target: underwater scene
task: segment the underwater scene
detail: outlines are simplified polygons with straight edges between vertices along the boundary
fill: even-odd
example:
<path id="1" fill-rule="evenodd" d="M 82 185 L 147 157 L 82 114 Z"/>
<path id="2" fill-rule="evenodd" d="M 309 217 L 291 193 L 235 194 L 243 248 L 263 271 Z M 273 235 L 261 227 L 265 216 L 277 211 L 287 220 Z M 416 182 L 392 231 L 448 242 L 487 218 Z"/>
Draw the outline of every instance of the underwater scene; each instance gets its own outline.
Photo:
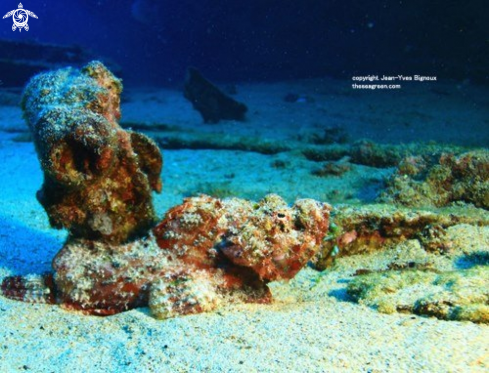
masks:
<path id="1" fill-rule="evenodd" d="M 489 8 L 485 1 L 323 0 L 247 0 L 118 0 L 1 0 L 0 5 L 0 221 L 0 372 L 370 372 L 489 372 Z"/>

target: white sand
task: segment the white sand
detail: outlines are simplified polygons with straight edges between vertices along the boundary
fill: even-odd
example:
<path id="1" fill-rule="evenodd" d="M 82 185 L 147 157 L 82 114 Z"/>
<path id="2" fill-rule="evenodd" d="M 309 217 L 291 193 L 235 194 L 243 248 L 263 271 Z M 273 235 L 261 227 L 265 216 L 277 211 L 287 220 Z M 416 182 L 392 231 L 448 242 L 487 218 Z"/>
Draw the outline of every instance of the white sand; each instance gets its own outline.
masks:
<path id="1" fill-rule="evenodd" d="M 307 268 L 288 284 L 272 284 L 276 302 L 272 305 L 249 305 L 229 306 L 216 312 L 159 321 L 152 318 L 144 308 L 105 318 L 84 316 L 64 311 L 56 306 L 34 305 L 12 301 L 0 296 L 0 372 L 360 372 L 487 372 L 489 368 L 489 327 L 468 322 L 449 322 L 409 315 L 384 315 L 345 300 L 345 288 L 349 277 L 344 273 L 330 273 L 315 287 L 316 272 Z M 436 85 L 437 94 L 424 87 L 416 86 L 396 93 L 376 92 L 353 92 L 346 83 L 330 81 L 238 86 L 239 97 L 250 106 L 249 121 L 243 124 L 227 123 L 205 126 L 179 92 L 166 90 L 146 90 L 127 92 L 128 102 L 123 105 L 124 120 L 166 123 L 201 131 L 232 131 L 236 134 L 275 137 L 280 141 L 295 140 L 329 126 L 341 125 L 347 128 L 352 138 L 362 137 L 395 142 L 437 138 L 441 141 L 461 140 L 467 144 L 487 144 L 488 126 L 487 92 L 468 86 Z M 271 191 L 284 195 L 290 201 L 300 197 L 312 197 L 324 200 L 334 190 L 354 194 L 349 200 L 360 202 L 354 196 L 367 178 L 381 179 L 387 171 L 358 166 L 342 177 L 317 178 L 309 173 L 321 166 L 293 152 L 272 156 L 236 151 L 164 151 L 164 193 L 154 198 L 160 216 L 169 207 L 181 202 L 184 196 L 215 186 L 228 188 L 239 196 L 256 199 Z M 50 229 L 45 213 L 34 197 L 42 182 L 42 176 L 32 143 L 12 142 L 12 129 L 22 131 L 19 108 L 0 105 L 0 132 L 0 150 L 0 279 L 9 274 L 41 273 L 50 269 L 50 261 L 62 244 L 66 233 Z M 315 103 L 284 103 L 282 97 L 289 92 L 310 95 Z M 284 170 L 270 167 L 275 158 L 290 162 Z"/>

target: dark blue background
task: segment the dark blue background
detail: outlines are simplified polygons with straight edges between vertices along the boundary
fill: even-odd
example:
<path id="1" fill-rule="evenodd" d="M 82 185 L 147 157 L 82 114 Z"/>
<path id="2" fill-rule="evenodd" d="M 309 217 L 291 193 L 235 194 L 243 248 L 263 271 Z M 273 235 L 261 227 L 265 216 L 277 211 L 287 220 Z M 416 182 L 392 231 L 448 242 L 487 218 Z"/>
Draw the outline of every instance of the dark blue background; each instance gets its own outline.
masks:
<path id="1" fill-rule="evenodd" d="M 108 57 L 121 66 L 125 82 L 131 84 L 180 84 L 185 70 L 190 65 L 197 67 L 213 80 L 270 80 L 315 77 L 324 75 L 349 78 L 355 74 L 406 74 L 437 75 L 439 79 L 450 78 L 487 83 L 487 69 L 489 58 L 489 7 L 486 1 L 369 0 L 248 0 L 244 1 L 222 0 L 78 0 L 24 0 L 24 8 L 34 12 L 40 19 L 29 19 L 30 31 L 12 32 L 12 19 L 2 19 L 0 25 L 0 38 L 17 39 L 31 39 L 43 42 L 78 44 L 90 49 L 97 55 Z M 3 0 L 0 6 L 2 15 L 17 7 L 18 1 Z"/>

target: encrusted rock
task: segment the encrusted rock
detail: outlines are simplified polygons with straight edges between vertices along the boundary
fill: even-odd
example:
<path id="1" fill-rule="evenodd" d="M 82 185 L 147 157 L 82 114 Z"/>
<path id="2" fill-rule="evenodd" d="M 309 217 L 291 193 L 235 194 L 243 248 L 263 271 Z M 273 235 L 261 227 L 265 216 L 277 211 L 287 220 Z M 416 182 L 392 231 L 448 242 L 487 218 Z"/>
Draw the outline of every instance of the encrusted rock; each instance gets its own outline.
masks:
<path id="1" fill-rule="evenodd" d="M 489 226 L 489 216 L 485 210 L 474 208 L 462 208 L 453 207 L 441 209 L 414 209 L 383 204 L 375 204 L 363 206 L 340 206 L 333 211 L 328 235 L 324 241 L 316 263 L 317 269 L 324 269 L 331 265 L 334 259 L 343 256 L 370 253 L 386 250 L 401 242 L 414 238 L 419 240 L 425 250 L 430 252 L 447 253 L 452 249 L 453 243 L 445 234 L 446 228 L 463 223 L 478 226 Z"/>
<path id="2" fill-rule="evenodd" d="M 388 187 L 381 197 L 383 201 L 411 207 L 427 207 L 431 206 L 442 207 L 455 202 L 471 203 L 478 207 L 489 209 L 489 152 L 485 150 L 478 150 L 456 155 L 444 153 L 436 157 L 425 156 L 407 157 L 400 162 L 397 170 L 388 182 Z"/>
<path id="3" fill-rule="evenodd" d="M 291 208 L 279 196 L 272 194 L 257 203 L 234 198 L 221 200 L 204 195 L 187 199 L 180 205 L 169 210 L 163 220 L 154 229 L 155 219 L 151 198 L 151 190 L 161 191 L 161 156 L 158 149 L 150 139 L 140 134 L 123 130 L 118 124 L 121 83 L 100 62 L 92 62 L 81 71 L 69 68 L 43 74 L 33 78 L 26 88 L 22 105 L 26 119 L 32 132 L 44 175 L 44 184 L 37 197 L 46 210 L 53 226 L 67 228 L 70 234 L 66 243 L 53 260 L 54 274 L 34 277 L 8 276 L 1 285 L 3 294 L 12 299 L 36 302 L 61 304 L 65 308 L 96 315 L 109 315 L 148 304 L 154 317 L 163 318 L 179 315 L 209 311 L 224 302 L 271 302 L 271 294 L 267 283 L 274 280 L 291 279 L 317 252 L 328 229 L 330 205 L 308 199 L 298 200 Z"/>
<path id="4" fill-rule="evenodd" d="M 141 134 L 124 130 L 119 126 L 121 83 L 101 62 L 91 62 L 81 70 L 67 68 L 41 74 L 31 79 L 24 92 L 22 103 L 25 118 L 31 131 L 44 174 L 44 184 L 36 196 L 48 214 L 52 227 L 69 229 L 71 237 L 102 240 L 106 242 L 119 243 L 142 235 L 155 224 L 156 218 L 151 200 L 151 190 L 161 191 L 161 178 L 162 158 L 159 150 L 152 140 Z"/>

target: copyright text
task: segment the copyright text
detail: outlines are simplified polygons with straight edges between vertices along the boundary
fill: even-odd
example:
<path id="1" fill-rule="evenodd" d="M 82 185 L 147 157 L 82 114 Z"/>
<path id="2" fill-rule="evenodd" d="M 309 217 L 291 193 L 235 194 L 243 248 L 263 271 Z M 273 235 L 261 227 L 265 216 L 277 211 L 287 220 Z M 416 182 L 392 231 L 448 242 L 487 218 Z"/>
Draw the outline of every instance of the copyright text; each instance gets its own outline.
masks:
<path id="1" fill-rule="evenodd" d="M 353 76 L 351 80 L 355 82 L 351 85 L 353 89 L 401 89 L 401 82 L 430 82 L 437 81 L 437 76 L 415 75 L 364 75 L 362 76 Z M 374 82 L 385 83 L 389 82 L 390 84 L 357 84 L 360 83 L 372 83 Z M 391 84 L 396 82 L 397 84 Z"/>

